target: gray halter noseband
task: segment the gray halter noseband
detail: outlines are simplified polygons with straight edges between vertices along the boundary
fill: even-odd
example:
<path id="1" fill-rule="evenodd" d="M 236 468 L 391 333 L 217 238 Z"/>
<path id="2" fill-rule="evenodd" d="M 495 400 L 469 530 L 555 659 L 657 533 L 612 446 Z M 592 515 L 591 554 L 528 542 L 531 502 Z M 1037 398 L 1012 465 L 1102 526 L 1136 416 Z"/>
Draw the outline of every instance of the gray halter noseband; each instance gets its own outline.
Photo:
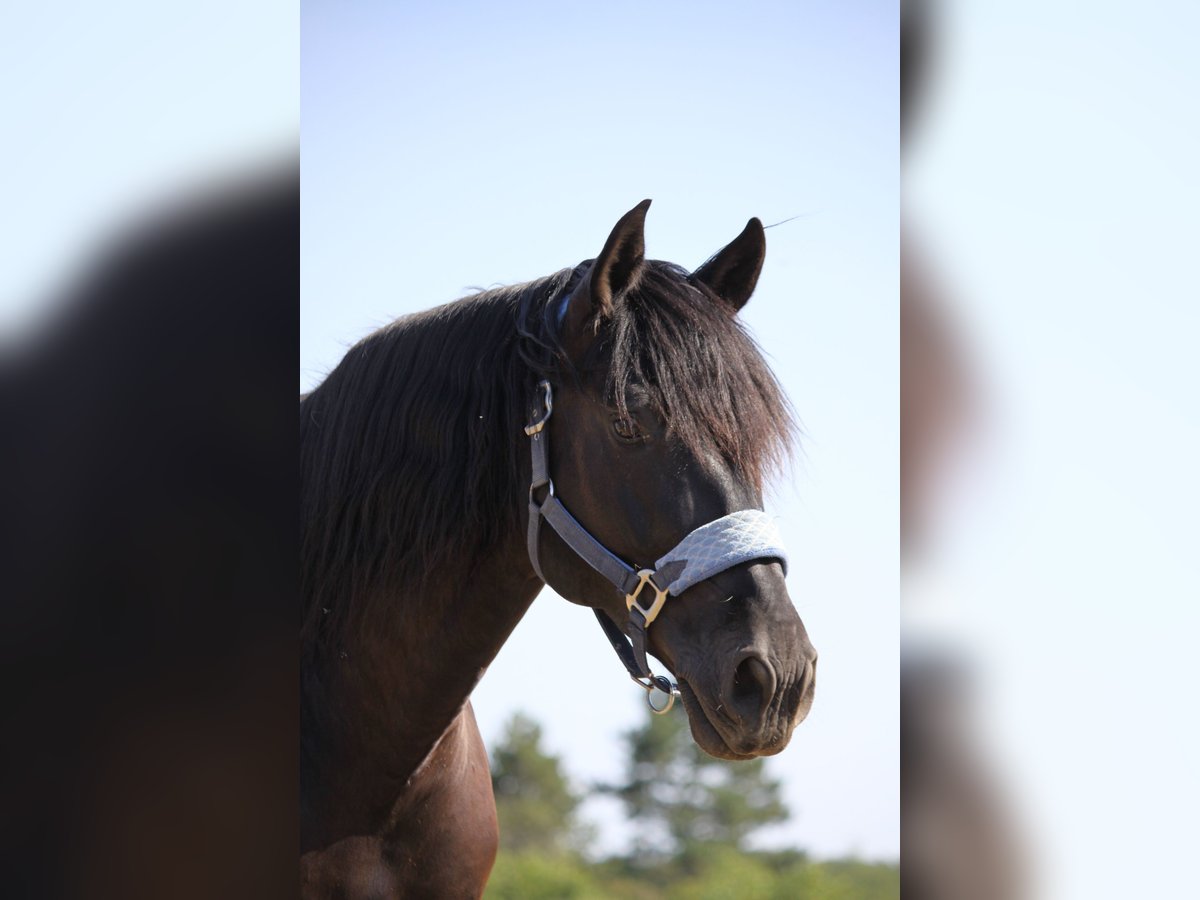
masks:
<path id="1" fill-rule="evenodd" d="M 665 714 L 678 694 L 677 687 L 663 676 L 651 674 L 645 651 L 647 628 L 656 620 L 669 596 L 676 596 L 690 587 L 740 563 L 763 558 L 778 559 L 786 572 L 788 559 L 775 523 L 761 509 L 739 510 L 694 529 L 650 569 L 631 566 L 607 549 L 572 516 L 555 494 L 548 468 L 548 432 L 544 429 L 553 411 L 552 388 L 547 380 L 539 383 L 540 396 L 532 409 L 532 422 L 523 429 L 531 440 L 532 476 L 529 494 L 527 545 L 530 560 L 538 577 L 545 581 L 539 561 L 540 524 L 543 518 L 576 554 L 615 586 L 625 598 L 629 614 L 628 637 L 600 608 L 593 611 L 632 679 L 647 690 L 651 710 Z M 539 502 L 537 498 L 541 488 L 547 488 L 545 498 Z M 641 598 L 649 592 L 649 604 Z"/>

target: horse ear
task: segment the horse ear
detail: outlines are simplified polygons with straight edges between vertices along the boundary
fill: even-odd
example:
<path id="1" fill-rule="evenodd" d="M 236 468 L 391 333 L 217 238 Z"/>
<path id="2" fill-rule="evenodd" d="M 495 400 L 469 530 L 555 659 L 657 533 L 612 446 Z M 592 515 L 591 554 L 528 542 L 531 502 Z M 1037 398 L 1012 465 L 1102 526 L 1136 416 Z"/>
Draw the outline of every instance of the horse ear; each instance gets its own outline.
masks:
<path id="1" fill-rule="evenodd" d="M 644 222 L 651 200 L 647 199 L 638 204 L 617 222 L 600 253 L 594 261 L 586 279 L 572 294 L 565 315 L 565 331 L 568 336 L 582 337 L 585 325 L 590 321 L 597 321 L 611 314 L 620 295 L 636 283 L 644 262 Z"/>
<path id="2" fill-rule="evenodd" d="M 765 257 L 765 235 L 762 223 L 758 218 L 751 218 L 740 235 L 696 270 L 691 277 L 695 281 L 705 284 L 737 311 L 745 305 L 754 291 Z"/>

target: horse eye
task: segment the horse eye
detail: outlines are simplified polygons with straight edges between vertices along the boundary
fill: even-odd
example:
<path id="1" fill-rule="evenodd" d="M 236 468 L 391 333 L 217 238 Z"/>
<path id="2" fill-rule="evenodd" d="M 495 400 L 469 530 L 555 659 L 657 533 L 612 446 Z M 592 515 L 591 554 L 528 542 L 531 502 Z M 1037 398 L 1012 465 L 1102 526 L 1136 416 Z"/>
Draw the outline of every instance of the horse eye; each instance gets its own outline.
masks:
<path id="1" fill-rule="evenodd" d="M 633 442 L 641 440 L 645 437 L 638 427 L 636 422 L 631 418 L 618 418 L 613 420 L 613 428 L 617 436 L 622 440 L 628 442 Z"/>

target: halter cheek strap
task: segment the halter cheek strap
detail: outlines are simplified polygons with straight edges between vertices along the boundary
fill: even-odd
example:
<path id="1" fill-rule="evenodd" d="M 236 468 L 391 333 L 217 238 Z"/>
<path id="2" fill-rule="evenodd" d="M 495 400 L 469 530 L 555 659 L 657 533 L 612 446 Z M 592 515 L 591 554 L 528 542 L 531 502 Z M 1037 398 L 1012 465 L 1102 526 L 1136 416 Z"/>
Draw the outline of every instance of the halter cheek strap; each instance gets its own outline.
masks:
<path id="1" fill-rule="evenodd" d="M 675 689 L 664 677 L 651 675 L 645 652 L 646 630 L 660 614 L 668 597 L 680 594 L 688 588 L 742 562 L 765 558 L 779 559 L 786 574 L 787 556 L 774 521 L 759 509 L 739 510 L 693 530 L 678 545 L 658 560 L 654 569 L 636 569 L 611 552 L 582 526 L 556 497 L 548 466 L 548 433 L 545 427 L 553 411 L 552 388 L 547 380 L 538 384 L 541 395 L 534 408 L 532 422 L 524 428 L 531 441 L 532 477 L 530 486 L 527 543 L 529 557 L 536 574 L 545 582 L 539 559 L 540 522 L 544 519 L 573 551 L 624 595 L 629 613 L 628 638 L 604 611 L 594 610 L 598 620 L 631 677 L 648 690 L 669 693 Z M 651 697 L 651 708 L 661 713 L 670 707 L 670 698 L 660 710 Z M 544 498 L 537 499 L 544 488 Z"/>

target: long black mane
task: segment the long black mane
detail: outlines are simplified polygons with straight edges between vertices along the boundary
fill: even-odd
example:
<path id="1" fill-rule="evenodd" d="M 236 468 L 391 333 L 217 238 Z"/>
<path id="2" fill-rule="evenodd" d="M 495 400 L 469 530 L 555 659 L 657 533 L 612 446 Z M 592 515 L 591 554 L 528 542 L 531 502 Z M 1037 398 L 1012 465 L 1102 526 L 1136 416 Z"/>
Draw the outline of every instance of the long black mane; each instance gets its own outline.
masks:
<path id="1" fill-rule="evenodd" d="M 537 380 L 579 376 L 560 345 L 556 309 L 587 273 L 588 262 L 529 283 L 487 291 L 394 322 L 355 344 L 325 381 L 300 402 L 302 642 L 311 649 L 357 618 L 354 605 L 384 584 L 418 593 L 428 578 L 443 579 L 466 569 L 517 524 L 530 473 L 519 471 L 521 431 Z M 639 384 L 669 428 L 690 448 L 718 452 L 740 475 L 757 485 L 786 457 L 793 431 L 790 407 L 753 341 L 724 302 L 676 265 L 648 260 L 640 279 L 599 327 L 597 338 L 580 368 L 604 372 L 609 403 L 623 411 L 629 387 Z"/>

